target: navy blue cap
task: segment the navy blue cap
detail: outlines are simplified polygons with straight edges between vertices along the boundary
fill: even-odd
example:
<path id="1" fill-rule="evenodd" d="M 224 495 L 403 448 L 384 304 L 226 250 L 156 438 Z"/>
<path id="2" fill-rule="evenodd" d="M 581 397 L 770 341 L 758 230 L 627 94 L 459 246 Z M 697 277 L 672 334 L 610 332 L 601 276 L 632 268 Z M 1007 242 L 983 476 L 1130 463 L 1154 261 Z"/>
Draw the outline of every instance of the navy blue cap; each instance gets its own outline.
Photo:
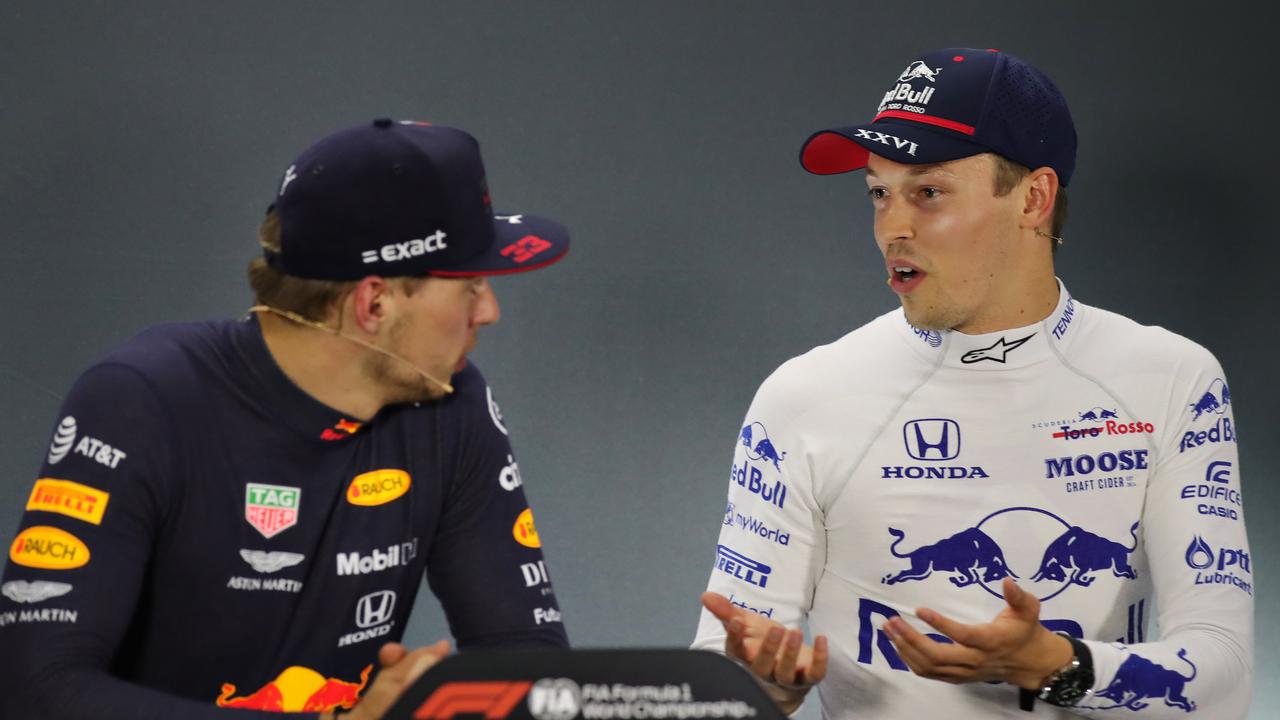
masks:
<path id="1" fill-rule="evenodd" d="M 329 280 L 357 280 L 370 274 L 388 277 L 433 275 L 459 277 L 523 272 L 555 263 L 569 250 L 569 234 L 563 226 L 549 219 L 520 214 L 496 215 L 492 209 L 477 140 L 463 130 L 413 121 L 394 121 L 384 118 L 333 133 L 305 150 L 281 177 L 274 206 L 281 222 L 281 251 L 264 253 L 270 265 L 291 276 Z"/>
<path id="2" fill-rule="evenodd" d="M 1075 164 L 1077 137 L 1065 97 L 1043 72 L 1012 55 L 993 50 L 952 48 L 930 52 L 909 64 L 882 99 L 873 119 L 867 124 L 821 130 L 807 139 L 800 152 L 801 166 L 815 174 L 836 174 L 864 168 L 869 153 L 907 164 L 938 163 L 991 151 L 1031 169 L 1051 167 L 1064 187 L 1069 183 Z"/>

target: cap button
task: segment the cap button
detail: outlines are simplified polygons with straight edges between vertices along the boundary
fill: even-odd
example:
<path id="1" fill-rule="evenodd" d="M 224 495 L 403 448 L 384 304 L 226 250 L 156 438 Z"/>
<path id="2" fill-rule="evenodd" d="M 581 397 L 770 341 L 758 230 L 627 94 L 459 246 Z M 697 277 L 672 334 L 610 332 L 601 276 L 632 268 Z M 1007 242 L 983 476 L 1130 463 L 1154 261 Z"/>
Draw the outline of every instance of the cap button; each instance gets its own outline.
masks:
<path id="1" fill-rule="evenodd" d="M 373 125 L 378 128 L 387 128 L 392 126 L 393 122 L 390 118 L 384 118 L 386 117 L 373 120 Z"/>

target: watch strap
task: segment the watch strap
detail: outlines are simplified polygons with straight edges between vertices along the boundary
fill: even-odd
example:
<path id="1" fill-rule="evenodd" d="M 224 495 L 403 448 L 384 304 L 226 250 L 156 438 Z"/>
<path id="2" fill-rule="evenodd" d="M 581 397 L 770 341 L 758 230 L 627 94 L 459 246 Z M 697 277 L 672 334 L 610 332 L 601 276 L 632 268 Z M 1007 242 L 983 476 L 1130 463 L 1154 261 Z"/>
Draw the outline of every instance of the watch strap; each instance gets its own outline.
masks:
<path id="1" fill-rule="evenodd" d="M 1072 646 L 1073 656 L 1071 662 L 1057 670 L 1046 679 L 1043 687 L 1037 696 L 1041 701 L 1060 706 L 1073 706 L 1091 692 L 1091 687 L 1094 681 L 1094 671 L 1091 652 L 1085 643 L 1065 633 L 1059 632 Z"/>

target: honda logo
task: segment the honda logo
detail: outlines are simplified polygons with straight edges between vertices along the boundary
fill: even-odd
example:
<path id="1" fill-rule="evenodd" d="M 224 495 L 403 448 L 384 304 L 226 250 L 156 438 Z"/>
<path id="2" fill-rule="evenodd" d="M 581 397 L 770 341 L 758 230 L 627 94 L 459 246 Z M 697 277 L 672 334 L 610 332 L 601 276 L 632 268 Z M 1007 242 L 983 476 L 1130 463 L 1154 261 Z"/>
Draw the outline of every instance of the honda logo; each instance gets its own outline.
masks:
<path id="1" fill-rule="evenodd" d="M 932 418 L 912 420 L 906 423 L 903 429 L 905 447 L 909 455 L 916 460 L 943 461 L 955 459 L 959 455 L 961 442 L 958 423 L 951 419 Z"/>
<path id="2" fill-rule="evenodd" d="M 385 623 L 390 620 L 395 607 L 396 595 L 395 591 L 381 591 L 363 596 L 358 602 L 356 610 L 356 624 L 361 628 L 367 628 Z"/>

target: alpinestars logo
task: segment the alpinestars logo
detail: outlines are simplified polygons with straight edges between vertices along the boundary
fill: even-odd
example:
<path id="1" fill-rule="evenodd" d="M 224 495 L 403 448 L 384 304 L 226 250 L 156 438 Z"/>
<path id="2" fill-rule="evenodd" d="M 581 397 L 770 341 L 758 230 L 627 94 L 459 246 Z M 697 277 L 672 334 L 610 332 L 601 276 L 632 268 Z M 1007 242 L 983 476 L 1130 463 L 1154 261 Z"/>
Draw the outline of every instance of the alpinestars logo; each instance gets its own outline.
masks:
<path id="1" fill-rule="evenodd" d="M 1035 336 L 1033 332 L 1031 335 L 1009 342 L 1003 336 L 994 343 L 986 348 L 980 348 L 968 351 L 961 358 L 961 363 L 971 364 L 987 360 L 1005 364 L 1008 353 L 1020 347 Z"/>

